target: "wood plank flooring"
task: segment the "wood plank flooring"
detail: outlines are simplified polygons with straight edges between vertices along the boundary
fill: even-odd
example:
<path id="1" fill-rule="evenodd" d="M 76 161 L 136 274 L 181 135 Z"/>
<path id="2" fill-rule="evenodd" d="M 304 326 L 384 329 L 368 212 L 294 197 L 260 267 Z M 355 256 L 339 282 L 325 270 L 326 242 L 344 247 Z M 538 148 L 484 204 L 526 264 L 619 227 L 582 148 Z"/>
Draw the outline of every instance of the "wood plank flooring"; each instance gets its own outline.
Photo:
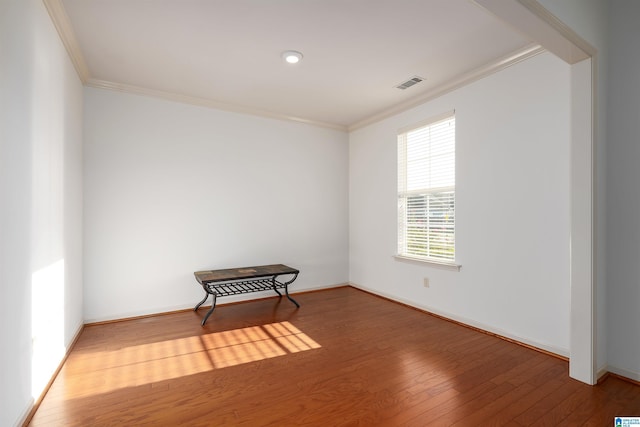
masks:
<path id="1" fill-rule="evenodd" d="M 199 324 L 207 309 L 86 327 L 31 422 L 30 426 L 176 426 L 289 426 L 302 425 L 325 426 L 584 426 L 612 426 L 614 416 L 640 416 L 640 387 L 612 376 L 594 388 L 569 378 L 567 362 L 348 287 L 295 295 L 302 308 L 298 309 L 286 299 L 268 299 L 218 307 L 203 329 Z"/>

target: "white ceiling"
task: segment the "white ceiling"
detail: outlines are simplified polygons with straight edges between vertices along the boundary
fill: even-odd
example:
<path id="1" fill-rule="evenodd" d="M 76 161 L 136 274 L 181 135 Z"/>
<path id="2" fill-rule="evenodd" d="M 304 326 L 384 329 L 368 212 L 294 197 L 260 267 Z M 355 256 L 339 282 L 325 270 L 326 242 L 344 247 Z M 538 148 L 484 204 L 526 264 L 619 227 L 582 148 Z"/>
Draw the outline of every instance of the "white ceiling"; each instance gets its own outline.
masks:
<path id="1" fill-rule="evenodd" d="M 532 42 L 469 0 L 62 0 L 72 31 L 65 36 L 79 47 L 78 53 L 88 69 L 86 84 L 103 87 L 116 86 L 140 92 L 174 94 L 179 97 L 206 100 L 218 107 L 277 117 L 297 119 L 344 129 L 354 128 L 372 118 L 408 105 L 445 86 L 531 48 Z M 304 53 L 304 61 L 294 66 L 284 63 L 280 53 L 292 49 Z M 394 87 L 414 76 L 424 77 L 425 81 L 403 91 Z"/>

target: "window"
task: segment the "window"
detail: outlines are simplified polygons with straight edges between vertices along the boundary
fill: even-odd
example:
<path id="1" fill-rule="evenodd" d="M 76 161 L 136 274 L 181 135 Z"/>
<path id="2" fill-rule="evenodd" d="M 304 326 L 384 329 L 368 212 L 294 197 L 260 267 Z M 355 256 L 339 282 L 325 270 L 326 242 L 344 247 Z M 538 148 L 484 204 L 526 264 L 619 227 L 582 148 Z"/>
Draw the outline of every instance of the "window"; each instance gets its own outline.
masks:
<path id="1" fill-rule="evenodd" d="M 453 112 L 427 122 L 401 131 L 398 138 L 398 256 L 442 263 L 454 263 L 455 259 L 455 117 Z"/>

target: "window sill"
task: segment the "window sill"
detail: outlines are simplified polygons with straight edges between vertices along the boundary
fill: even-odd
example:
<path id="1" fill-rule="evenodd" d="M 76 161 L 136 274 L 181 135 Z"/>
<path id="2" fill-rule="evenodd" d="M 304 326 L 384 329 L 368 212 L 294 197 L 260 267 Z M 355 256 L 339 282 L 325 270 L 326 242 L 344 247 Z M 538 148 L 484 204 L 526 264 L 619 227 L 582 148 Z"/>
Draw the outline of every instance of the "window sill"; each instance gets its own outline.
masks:
<path id="1" fill-rule="evenodd" d="M 431 260 L 420 258 L 401 255 L 394 255 L 394 258 L 398 261 L 415 263 L 424 264 L 434 267 L 449 270 L 456 271 L 460 271 L 462 265 L 451 262 L 444 262 Z"/>

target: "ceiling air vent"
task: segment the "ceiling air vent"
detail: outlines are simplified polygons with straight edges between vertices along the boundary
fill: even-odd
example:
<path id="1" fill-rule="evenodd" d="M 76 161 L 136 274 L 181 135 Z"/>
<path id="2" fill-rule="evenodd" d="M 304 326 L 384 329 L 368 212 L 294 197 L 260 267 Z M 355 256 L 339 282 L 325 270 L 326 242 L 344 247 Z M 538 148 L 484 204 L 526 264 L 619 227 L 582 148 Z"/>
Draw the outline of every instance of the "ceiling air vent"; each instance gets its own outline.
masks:
<path id="1" fill-rule="evenodd" d="M 424 79 L 420 77 L 416 76 L 415 76 L 410 79 L 396 86 L 395 87 L 399 89 L 404 90 L 414 85 L 423 81 Z"/>

